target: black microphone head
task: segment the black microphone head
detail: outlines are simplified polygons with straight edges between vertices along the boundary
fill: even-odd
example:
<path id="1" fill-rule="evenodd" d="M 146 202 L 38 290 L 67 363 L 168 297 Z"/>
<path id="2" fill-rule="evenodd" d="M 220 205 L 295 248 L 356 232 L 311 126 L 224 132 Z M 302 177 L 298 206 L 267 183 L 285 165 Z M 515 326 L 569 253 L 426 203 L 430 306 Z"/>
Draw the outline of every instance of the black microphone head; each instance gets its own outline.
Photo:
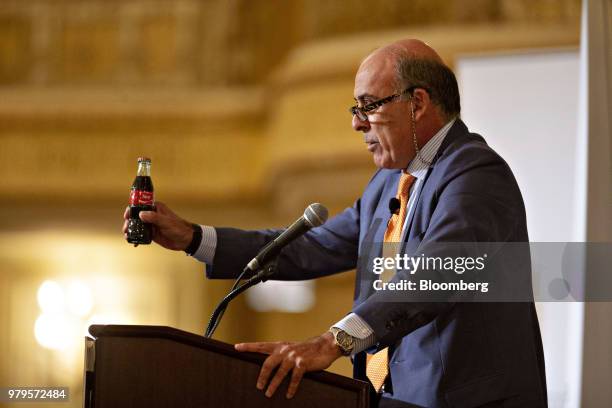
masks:
<path id="1" fill-rule="evenodd" d="M 395 197 L 394 197 L 390 199 L 389 204 L 389 210 L 391 214 L 399 214 L 399 212 L 401 205 L 400 200 L 399 200 Z"/>
<path id="2" fill-rule="evenodd" d="M 306 209 L 303 216 L 306 221 L 310 227 L 317 227 L 325 223 L 328 217 L 328 211 L 326 207 L 319 203 L 311 203 Z"/>

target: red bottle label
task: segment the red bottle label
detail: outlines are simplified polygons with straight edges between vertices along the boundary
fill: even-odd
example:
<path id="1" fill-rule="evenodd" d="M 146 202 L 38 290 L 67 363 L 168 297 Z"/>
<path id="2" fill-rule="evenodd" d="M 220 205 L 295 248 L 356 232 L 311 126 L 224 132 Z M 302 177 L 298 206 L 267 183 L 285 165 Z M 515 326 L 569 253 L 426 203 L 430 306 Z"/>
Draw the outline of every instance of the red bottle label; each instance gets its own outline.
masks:
<path id="1" fill-rule="evenodd" d="M 133 206 L 153 206 L 154 202 L 154 196 L 153 192 L 144 191 L 140 190 L 131 190 L 129 201 L 129 204 Z"/>

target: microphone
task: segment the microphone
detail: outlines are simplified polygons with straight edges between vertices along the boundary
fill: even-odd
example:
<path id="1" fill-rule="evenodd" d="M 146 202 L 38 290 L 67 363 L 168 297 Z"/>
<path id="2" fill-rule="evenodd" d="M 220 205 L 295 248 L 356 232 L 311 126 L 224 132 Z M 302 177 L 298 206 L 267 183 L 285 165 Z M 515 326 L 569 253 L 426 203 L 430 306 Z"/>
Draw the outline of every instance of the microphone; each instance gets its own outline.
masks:
<path id="1" fill-rule="evenodd" d="M 399 214 L 399 212 L 401 205 L 400 200 L 398 200 L 398 199 L 394 197 L 390 199 L 389 204 L 389 210 L 391 214 L 395 214 L 395 215 Z"/>
<path id="2" fill-rule="evenodd" d="M 324 224 L 328 217 L 328 211 L 325 206 L 319 203 L 313 203 L 306 208 L 303 215 L 291 225 L 276 238 L 265 246 L 247 265 L 246 269 L 255 272 L 279 254 L 282 249 L 291 242 L 305 233 L 312 228 Z"/>

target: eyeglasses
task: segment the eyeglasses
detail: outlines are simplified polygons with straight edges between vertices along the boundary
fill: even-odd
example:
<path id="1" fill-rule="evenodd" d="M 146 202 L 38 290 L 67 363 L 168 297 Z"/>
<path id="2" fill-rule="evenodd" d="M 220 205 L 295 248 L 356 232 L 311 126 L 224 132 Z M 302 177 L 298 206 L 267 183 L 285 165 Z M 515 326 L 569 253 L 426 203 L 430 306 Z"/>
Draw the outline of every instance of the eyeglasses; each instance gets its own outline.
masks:
<path id="1" fill-rule="evenodd" d="M 411 93 L 418 87 L 414 86 L 404 90 L 404 91 L 398 94 L 394 94 L 380 99 L 373 102 L 367 104 L 362 107 L 356 105 L 349 108 L 349 112 L 354 116 L 356 115 L 361 121 L 368 121 L 368 114 L 381 106 L 390 102 L 404 94 Z"/>

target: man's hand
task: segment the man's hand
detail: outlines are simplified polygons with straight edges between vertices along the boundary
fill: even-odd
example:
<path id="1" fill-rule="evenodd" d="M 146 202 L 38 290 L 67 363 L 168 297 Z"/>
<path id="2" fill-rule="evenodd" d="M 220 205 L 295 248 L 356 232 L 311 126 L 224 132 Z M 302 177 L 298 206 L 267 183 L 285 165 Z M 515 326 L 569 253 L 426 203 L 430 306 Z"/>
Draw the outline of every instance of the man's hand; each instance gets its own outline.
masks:
<path id="1" fill-rule="evenodd" d="M 286 398 L 292 398 L 295 394 L 305 372 L 323 370 L 327 368 L 337 359 L 342 356 L 340 349 L 334 342 L 334 336 L 328 332 L 322 335 L 303 342 L 267 342 L 243 343 L 235 345 L 236 350 L 268 354 L 269 356 L 263 363 L 257 382 L 257 388 L 263 391 L 275 367 L 279 368 L 270 382 L 265 393 L 266 397 L 271 397 L 287 375 L 292 372 Z"/>
<path id="2" fill-rule="evenodd" d="M 193 237 L 193 231 L 192 224 L 178 216 L 173 212 L 164 204 L 158 201 L 155 204 L 156 211 L 141 211 L 139 216 L 142 221 L 153 224 L 153 240 L 160 245 L 168 249 L 175 250 L 185 250 L 190 243 Z M 128 205 L 124 213 L 123 233 L 127 239 L 127 228 L 130 209 Z"/>

